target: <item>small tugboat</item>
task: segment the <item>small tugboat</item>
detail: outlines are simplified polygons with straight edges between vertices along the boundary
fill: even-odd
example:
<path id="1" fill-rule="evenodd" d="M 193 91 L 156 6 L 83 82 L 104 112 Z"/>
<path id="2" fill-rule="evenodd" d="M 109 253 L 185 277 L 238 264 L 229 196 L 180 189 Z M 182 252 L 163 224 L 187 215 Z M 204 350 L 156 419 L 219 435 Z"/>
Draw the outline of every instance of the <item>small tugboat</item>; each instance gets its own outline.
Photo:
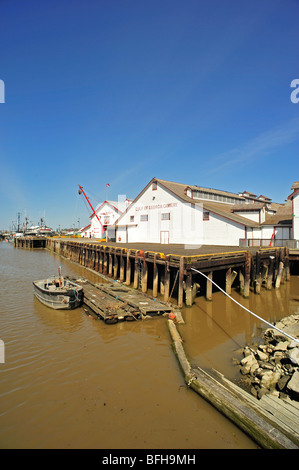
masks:
<path id="1" fill-rule="evenodd" d="M 73 309 L 79 307 L 83 303 L 84 293 L 83 288 L 70 280 L 61 276 L 61 267 L 58 268 L 58 278 L 54 277 L 43 280 L 38 280 L 33 282 L 35 295 L 42 303 L 51 308 L 56 309 Z"/>

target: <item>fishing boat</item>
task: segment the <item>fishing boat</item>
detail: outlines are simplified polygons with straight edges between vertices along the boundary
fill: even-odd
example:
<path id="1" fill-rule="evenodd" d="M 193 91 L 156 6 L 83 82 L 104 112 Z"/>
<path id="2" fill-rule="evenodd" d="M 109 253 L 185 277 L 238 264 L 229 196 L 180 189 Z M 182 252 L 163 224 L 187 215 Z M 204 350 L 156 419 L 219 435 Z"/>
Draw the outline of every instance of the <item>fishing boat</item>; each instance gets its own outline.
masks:
<path id="1" fill-rule="evenodd" d="M 35 297 L 48 307 L 58 310 L 59 309 L 73 309 L 79 307 L 83 303 L 84 293 L 83 288 L 67 278 L 63 278 L 61 275 L 61 269 L 59 266 L 58 273 L 58 277 L 54 277 L 42 280 L 38 280 L 33 282 Z"/>

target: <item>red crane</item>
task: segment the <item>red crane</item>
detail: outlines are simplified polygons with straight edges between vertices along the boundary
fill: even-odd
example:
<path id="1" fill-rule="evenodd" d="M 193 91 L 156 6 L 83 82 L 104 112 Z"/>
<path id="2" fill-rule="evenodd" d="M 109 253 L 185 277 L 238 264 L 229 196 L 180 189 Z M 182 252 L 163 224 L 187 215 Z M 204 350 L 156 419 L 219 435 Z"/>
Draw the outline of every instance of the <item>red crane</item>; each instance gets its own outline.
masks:
<path id="1" fill-rule="evenodd" d="M 83 194 L 85 197 L 94 215 L 95 215 L 101 226 L 103 231 L 105 231 L 105 227 L 104 229 L 103 225 L 100 220 L 88 198 L 85 193 L 82 186 L 78 185 L 79 187 L 78 193 L 80 194 L 84 193 Z"/>

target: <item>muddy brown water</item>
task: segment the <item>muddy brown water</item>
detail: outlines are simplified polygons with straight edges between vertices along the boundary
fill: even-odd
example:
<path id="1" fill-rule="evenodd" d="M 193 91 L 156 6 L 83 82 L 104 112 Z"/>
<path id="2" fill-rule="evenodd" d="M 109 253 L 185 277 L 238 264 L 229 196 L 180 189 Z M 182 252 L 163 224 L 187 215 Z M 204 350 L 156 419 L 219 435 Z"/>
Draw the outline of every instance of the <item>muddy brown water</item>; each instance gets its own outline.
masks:
<path id="1" fill-rule="evenodd" d="M 45 250 L 31 250 L 17 249 L 7 242 L 0 242 L 0 337 L 5 345 L 5 362 L 0 364 L 0 449 L 69 448 L 92 449 L 249 449 L 258 447 L 249 437 L 192 390 L 186 387 L 172 348 L 165 318 L 160 317 L 145 321 L 119 323 L 115 325 L 106 325 L 100 320 L 94 320 L 81 308 L 71 311 L 56 312 L 41 304 L 33 295 L 32 281 L 55 274 L 60 265 L 64 275 L 83 276 L 98 283 L 98 276 Z M 192 363 L 209 368 L 213 367 L 232 379 L 238 378 L 238 371 L 232 363 L 232 357 L 238 348 L 258 336 L 260 325 L 241 310 L 221 293 L 214 293 L 212 303 L 199 296 L 194 306 L 182 310 L 187 324 L 180 326 L 186 352 Z M 252 295 L 247 305 L 259 314 L 266 315 L 269 322 L 293 312 L 297 306 L 291 295 L 299 289 L 298 277 L 294 276 L 289 283 L 282 285 L 279 291 L 263 292 L 261 296 Z M 232 293 L 239 299 L 238 293 Z"/>

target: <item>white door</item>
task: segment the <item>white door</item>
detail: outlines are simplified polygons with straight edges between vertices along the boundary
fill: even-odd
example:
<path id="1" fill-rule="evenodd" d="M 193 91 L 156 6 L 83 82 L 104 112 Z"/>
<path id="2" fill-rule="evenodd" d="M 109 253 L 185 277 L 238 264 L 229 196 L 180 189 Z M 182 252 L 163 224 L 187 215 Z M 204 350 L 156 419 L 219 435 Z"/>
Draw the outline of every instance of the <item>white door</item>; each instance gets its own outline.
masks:
<path id="1" fill-rule="evenodd" d="M 169 242 L 169 231 L 160 231 L 160 243 L 163 244 L 168 244 Z"/>

